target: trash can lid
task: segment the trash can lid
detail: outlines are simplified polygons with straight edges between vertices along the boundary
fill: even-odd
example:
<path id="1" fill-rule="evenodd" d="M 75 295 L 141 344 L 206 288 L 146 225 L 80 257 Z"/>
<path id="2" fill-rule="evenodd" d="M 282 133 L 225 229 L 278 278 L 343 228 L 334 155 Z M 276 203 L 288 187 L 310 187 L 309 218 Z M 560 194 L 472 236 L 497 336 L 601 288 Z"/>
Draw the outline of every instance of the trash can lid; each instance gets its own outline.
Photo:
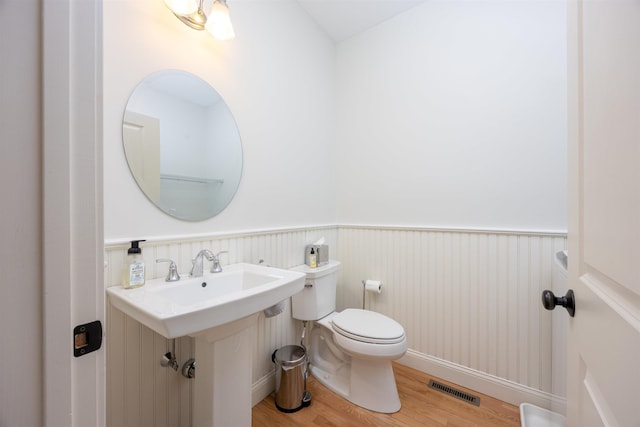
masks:
<path id="1" fill-rule="evenodd" d="M 290 366 L 297 365 L 303 362 L 305 357 L 305 351 L 303 347 L 296 345 L 288 345 L 278 349 L 275 353 L 275 361 L 281 365 Z"/>

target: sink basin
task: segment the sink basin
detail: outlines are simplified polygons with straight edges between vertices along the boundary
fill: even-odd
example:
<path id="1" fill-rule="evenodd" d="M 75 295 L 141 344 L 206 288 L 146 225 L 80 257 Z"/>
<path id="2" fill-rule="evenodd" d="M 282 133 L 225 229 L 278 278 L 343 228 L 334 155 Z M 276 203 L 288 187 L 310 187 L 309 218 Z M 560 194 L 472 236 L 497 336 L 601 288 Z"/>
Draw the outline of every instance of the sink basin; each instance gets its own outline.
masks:
<path id="1" fill-rule="evenodd" d="M 167 282 L 163 279 L 148 280 L 143 288 L 125 289 L 120 286 L 106 288 L 111 302 L 116 308 L 167 338 L 175 338 L 183 336 L 195 336 L 204 331 L 239 320 L 268 308 L 302 290 L 304 286 L 304 273 L 245 263 L 225 266 L 222 273 L 207 273 L 202 277 L 193 278 L 187 276 L 176 282 Z"/>

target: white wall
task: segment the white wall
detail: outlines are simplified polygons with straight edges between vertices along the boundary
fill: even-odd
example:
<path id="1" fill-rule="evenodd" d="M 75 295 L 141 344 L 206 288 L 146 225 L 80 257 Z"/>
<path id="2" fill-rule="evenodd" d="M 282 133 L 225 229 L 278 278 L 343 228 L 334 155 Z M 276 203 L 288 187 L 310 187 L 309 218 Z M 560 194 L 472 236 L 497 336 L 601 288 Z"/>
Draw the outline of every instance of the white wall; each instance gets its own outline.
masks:
<path id="1" fill-rule="evenodd" d="M 228 3 L 237 38 L 230 42 L 217 42 L 206 33 L 192 30 L 184 25 L 158 0 L 119 1 L 104 0 L 104 170 L 105 238 L 112 241 L 159 236 L 203 234 L 224 231 L 328 223 L 335 221 L 334 185 L 330 146 L 334 140 L 334 46 L 293 0 L 254 0 Z M 197 75 L 212 85 L 227 102 L 238 125 L 243 144 L 244 164 L 242 180 L 235 199 L 223 212 L 211 220 L 193 223 L 172 219 L 157 209 L 141 194 L 128 169 L 122 147 L 121 122 L 128 96 L 141 79 L 159 69 L 182 69 Z"/>
<path id="2" fill-rule="evenodd" d="M 105 236 L 108 241 L 139 237 L 199 234 L 210 232 L 333 223 L 434 226 L 438 227 L 561 231 L 566 229 L 566 142 L 565 12 L 562 1 L 459 2 L 430 1 L 345 42 L 334 47 L 293 1 L 254 0 L 229 5 L 238 38 L 222 44 L 179 23 L 158 0 L 140 0 L 133 2 L 105 1 Z M 120 123 L 127 97 L 141 78 L 162 68 L 180 68 L 201 76 L 219 91 L 232 110 L 242 136 L 245 165 L 237 197 L 219 216 L 198 224 L 171 219 L 142 197 L 128 170 L 122 150 Z M 336 141 L 334 159 L 331 143 Z"/>
<path id="3" fill-rule="evenodd" d="M 337 48 L 337 131 L 338 223 L 404 225 L 491 229 L 566 230 L 566 105 L 565 4 L 559 1 L 429 1 L 364 33 L 339 44 Z"/>

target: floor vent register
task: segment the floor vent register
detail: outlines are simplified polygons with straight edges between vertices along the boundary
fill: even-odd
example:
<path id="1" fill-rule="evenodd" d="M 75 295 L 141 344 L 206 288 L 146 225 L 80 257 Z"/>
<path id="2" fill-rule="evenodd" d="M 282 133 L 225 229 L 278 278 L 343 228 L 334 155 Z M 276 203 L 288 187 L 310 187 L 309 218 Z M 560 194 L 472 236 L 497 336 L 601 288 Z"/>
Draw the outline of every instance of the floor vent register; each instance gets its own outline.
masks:
<path id="1" fill-rule="evenodd" d="M 441 383 L 430 379 L 428 386 L 433 389 L 441 392 L 476 406 L 480 406 L 480 398 L 471 394 L 462 391 Z"/>

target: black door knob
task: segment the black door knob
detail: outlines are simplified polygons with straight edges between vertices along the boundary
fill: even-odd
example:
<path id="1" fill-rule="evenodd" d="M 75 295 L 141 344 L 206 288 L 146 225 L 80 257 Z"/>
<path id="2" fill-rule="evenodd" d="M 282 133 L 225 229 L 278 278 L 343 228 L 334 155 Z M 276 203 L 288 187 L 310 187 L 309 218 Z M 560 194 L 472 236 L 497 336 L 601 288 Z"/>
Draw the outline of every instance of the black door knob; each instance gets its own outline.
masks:
<path id="1" fill-rule="evenodd" d="M 552 291 L 548 290 L 544 290 L 542 293 L 542 303 L 545 309 L 552 310 L 558 305 L 565 307 L 571 317 L 574 317 L 575 313 L 575 300 L 573 291 L 570 288 L 564 296 L 560 297 L 556 297 Z"/>

